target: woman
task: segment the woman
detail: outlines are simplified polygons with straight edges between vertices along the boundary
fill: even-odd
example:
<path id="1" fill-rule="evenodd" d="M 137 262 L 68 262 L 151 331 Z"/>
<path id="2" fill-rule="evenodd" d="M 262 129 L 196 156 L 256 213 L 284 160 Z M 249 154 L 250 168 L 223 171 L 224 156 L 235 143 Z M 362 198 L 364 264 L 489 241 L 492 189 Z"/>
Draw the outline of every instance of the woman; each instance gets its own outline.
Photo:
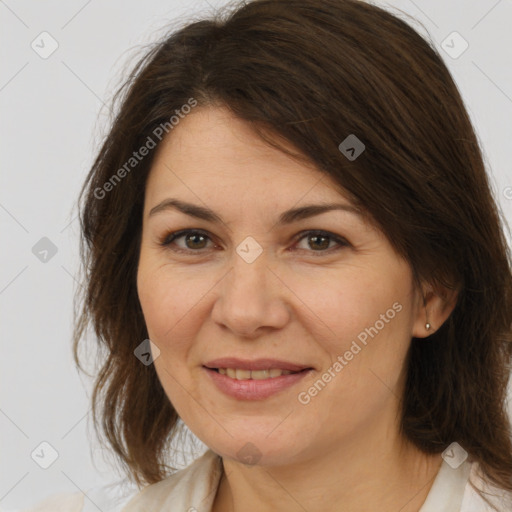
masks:
<path id="1" fill-rule="evenodd" d="M 124 89 L 119 112 L 84 186 L 81 219 L 87 288 L 73 346 L 79 368 L 78 345 L 90 322 L 106 355 L 93 392 L 94 417 L 128 475 L 142 489 L 123 504 L 122 511 L 349 511 L 416 512 L 512 510 L 512 431 L 505 407 L 511 359 L 512 275 L 508 250 L 475 134 L 456 86 L 437 51 L 404 22 L 379 7 L 355 0 L 255 0 L 213 19 L 191 23 L 158 44 L 138 65 Z M 209 450 L 186 469 L 170 474 L 169 442 L 177 435 L 180 418 Z M 83 510 L 81 495 L 69 509 Z"/>

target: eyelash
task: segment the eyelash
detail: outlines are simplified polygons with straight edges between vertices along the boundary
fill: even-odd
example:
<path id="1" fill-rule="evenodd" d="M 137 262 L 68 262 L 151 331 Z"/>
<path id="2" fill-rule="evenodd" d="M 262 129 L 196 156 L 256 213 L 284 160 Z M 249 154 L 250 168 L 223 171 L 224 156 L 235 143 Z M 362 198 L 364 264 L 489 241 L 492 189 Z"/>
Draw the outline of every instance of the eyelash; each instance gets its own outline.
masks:
<path id="1" fill-rule="evenodd" d="M 172 242 L 189 234 L 201 235 L 212 241 L 207 232 L 201 230 L 191 229 L 187 229 L 169 233 L 159 240 L 160 245 L 173 251 L 173 252 L 198 255 L 202 254 L 205 249 L 200 249 L 196 250 L 171 247 Z M 319 235 L 330 239 L 339 244 L 339 248 L 333 248 L 315 251 L 311 250 L 305 252 L 310 252 L 317 256 L 321 256 L 326 254 L 330 254 L 334 250 L 339 250 L 350 245 L 345 239 L 330 232 L 319 230 L 309 230 L 298 233 L 294 239 L 294 243 L 297 243 L 309 236 Z"/>

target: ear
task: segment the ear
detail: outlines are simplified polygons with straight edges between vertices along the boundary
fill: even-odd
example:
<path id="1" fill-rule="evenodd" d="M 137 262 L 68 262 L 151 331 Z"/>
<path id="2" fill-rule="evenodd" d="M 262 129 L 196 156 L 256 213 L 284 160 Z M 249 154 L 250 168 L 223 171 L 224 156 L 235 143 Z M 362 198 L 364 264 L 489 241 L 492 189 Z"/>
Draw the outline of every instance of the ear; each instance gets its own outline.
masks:
<path id="1" fill-rule="evenodd" d="M 453 311 L 456 305 L 459 292 L 458 289 L 451 289 L 441 285 L 436 286 L 435 289 L 432 285 L 428 284 L 422 286 L 420 290 L 417 290 L 417 296 L 416 317 L 413 326 L 412 336 L 418 338 L 425 338 L 436 332 L 448 318 Z M 425 328 L 427 323 L 430 324 L 430 329 Z"/>

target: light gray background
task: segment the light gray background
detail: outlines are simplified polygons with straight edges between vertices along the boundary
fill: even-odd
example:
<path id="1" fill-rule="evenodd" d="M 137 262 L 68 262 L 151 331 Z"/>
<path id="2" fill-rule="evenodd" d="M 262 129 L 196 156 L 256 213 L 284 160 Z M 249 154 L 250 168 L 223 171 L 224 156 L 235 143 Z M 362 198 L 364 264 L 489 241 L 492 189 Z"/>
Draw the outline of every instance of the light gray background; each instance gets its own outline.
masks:
<path id="1" fill-rule="evenodd" d="M 65 2 L 19 2 L 0 0 L 0 56 L 1 156 L 0 218 L 3 244 L 0 277 L 0 302 L 2 326 L 1 391 L 0 413 L 1 445 L 0 507 L 5 510 L 25 507 L 55 492 L 84 490 L 120 478 L 101 459 L 89 415 L 90 382 L 76 372 L 71 357 L 72 304 L 78 261 L 78 225 L 75 206 L 76 197 L 105 129 L 108 112 L 106 107 L 127 66 L 141 53 L 134 50 L 162 35 L 162 29 L 174 19 L 208 11 L 227 2 L 174 0 L 122 1 L 76 0 Z M 467 50 L 456 59 L 440 50 L 461 91 L 483 147 L 496 195 L 508 220 L 512 225 L 512 170 L 509 153 L 512 139 L 512 1 L 405 0 L 374 3 L 397 7 L 422 22 L 438 46 L 455 30 L 470 44 Z M 44 471 L 31 459 L 31 452 L 45 440 L 60 453 L 56 462 Z M 44 60 L 30 46 L 44 30 L 50 33 L 60 46 L 53 54 Z M 31 251 L 42 237 L 48 237 L 59 251 L 44 264 Z M 447 41 L 456 51 L 461 43 Z"/>

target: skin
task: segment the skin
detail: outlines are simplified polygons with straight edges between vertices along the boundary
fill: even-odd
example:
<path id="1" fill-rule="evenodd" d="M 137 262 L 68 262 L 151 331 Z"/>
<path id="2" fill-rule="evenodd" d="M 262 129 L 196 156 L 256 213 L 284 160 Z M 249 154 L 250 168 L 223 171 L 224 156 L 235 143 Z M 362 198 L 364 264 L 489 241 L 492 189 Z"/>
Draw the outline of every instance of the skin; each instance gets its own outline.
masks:
<path id="1" fill-rule="evenodd" d="M 221 107 L 197 108 L 176 126 L 159 147 L 146 184 L 141 250 L 137 279 L 138 292 L 150 339 L 161 351 L 154 364 L 168 398 L 192 432 L 223 459 L 224 472 L 215 500 L 213 512 L 272 511 L 418 512 L 426 497 L 442 462 L 440 455 L 426 456 L 400 437 L 398 427 L 398 401 L 404 385 L 404 361 L 412 337 L 427 337 L 445 321 L 454 307 L 454 298 L 443 300 L 441 290 L 414 287 L 410 265 L 396 254 L 386 237 L 364 217 L 347 211 L 332 211 L 280 227 L 275 226 L 279 213 L 298 206 L 328 202 L 351 203 L 330 177 L 268 146 L 251 131 L 250 126 Z M 264 400 L 246 401 L 228 397 L 214 386 L 202 366 L 211 359 L 229 356 L 251 359 L 273 357 L 313 367 L 314 371 L 299 383 Z M 372 326 L 397 302 L 402 309 L 360 350 L 308 404 L 299 403 L 298 394 L 309 389 L 366 328 Z M 224 219 L 220 224 L 191 217 L 173 208 L 148 216 L 151 209 L 169 197 L 211 208 Z M 238 255 L 235 248 L 250 235 L 264 250 L 251 264 Z M 166 247 L 159 244 L 170 233 L 183 229 L 197 229 L 206 232 L 206 239 L 183 236 Z M 252 466 L 241 463 L 236 453 L 250 441 L 261 457 Z M 332 237 L 315 242 L 314 234 L 300 239 L 293 238 L 303 230 L 322 230 L 345 239 L 349 245 L 339 245 Z M 189 252 L 184 254 L 172 251 L 172 246 Z M 426 331 L 427 316 L 432 328 Z"/>

